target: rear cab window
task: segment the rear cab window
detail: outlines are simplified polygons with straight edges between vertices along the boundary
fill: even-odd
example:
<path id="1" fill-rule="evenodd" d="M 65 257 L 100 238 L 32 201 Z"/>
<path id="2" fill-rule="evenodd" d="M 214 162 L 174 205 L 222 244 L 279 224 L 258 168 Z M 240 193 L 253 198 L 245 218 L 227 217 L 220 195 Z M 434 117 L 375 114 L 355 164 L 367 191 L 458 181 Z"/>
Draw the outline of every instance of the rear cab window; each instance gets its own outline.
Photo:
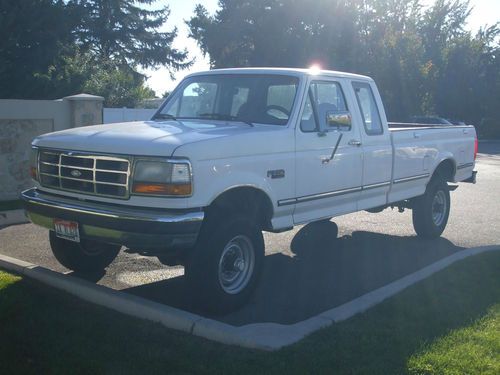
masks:
<path id="1" fill-rule="evenodd" d="M 300 126 L 302 131 L 304 132 L 327 131 L 329 127 L 326 122 L 327 113 L 336 113 L 349 111 L 348 109 L 343 91 L 340 84 L 334 81 L 312 81 L 308 89 L 306 102 L 302 113 Z"/>
<path id="2" fill-rule="evenodd" d="M 378 107 L 374 97 L 374 95 L 370 85 L 365 82 L 352 82 L 353 87 L 358 105 L 365 131 L 367 135 L 379 135 L 383 134 L 383 127 Z"/>

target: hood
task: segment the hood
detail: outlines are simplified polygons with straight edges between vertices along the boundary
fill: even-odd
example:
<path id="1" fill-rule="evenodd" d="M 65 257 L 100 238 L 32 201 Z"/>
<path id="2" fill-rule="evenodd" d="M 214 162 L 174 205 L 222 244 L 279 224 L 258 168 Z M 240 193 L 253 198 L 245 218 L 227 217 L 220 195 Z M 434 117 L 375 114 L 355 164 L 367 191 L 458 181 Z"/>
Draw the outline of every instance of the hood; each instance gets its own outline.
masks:
<path id="1" fill-rule="evenodd" d="M 230 123 L 215 121 L 202 122 L 192 121 L 146 121 L 119 123 L 90 126 L 76 128 L 45 134 L 34 139 L 33 146 L 75 151 L 82 151 L 128 155 L 171 156 L 177 147 L 189 143 L 224 137 L 248 131 L 252 128 L 243 123 Z"/>

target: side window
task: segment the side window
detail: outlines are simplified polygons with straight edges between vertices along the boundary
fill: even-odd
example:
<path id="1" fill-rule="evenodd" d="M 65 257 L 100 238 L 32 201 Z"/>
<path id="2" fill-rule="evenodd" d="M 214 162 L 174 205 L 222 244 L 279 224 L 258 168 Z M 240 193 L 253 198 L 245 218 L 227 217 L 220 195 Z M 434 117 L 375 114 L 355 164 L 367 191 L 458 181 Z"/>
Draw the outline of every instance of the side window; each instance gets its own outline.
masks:
<path id="1" fill-rule="evenodd" d="M 364 125 L 365 130 L 368 135 L 379 135 L 383 133 L 383 129 L 378 109 L 373 93 L 369 84 L 365 83 L 353 82 L 353 86 L 361 114 Z"/>
<path id="2" fill-rule="evenodd" d="M 341 87 L 338 82 L 322 81 L 313 81 L 310 85 L 306 104 L 301 117 L 301 130 L 305 132 L 318 131 L 329 129 L 327 122 L 327 115 L 330 114 L 344 113 L 348 110 L 343 92 Z"/>

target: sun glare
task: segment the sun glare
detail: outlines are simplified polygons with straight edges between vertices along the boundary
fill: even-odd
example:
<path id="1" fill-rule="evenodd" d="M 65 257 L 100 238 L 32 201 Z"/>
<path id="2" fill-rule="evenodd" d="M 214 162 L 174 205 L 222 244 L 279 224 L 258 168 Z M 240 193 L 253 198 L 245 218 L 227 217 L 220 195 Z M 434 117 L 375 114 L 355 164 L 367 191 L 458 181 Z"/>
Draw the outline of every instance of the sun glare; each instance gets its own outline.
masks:
<path id="1" fill-rule="evenodd" d="M 321 66 L 318 64 L 314 64 L 310 66 L 309 69 L 310 73 L 315 75 L 320 73 L 321 69 Z"/>

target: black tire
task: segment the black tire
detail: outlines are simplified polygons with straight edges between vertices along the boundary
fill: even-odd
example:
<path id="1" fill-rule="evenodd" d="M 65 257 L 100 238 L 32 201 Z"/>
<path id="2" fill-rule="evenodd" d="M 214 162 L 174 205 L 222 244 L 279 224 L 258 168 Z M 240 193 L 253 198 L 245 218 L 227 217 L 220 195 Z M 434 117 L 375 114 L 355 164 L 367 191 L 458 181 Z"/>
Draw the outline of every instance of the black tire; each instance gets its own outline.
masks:
<path id="1" fill-rule="evenodd" d="M 440 236 L 446 227 L 450 211 L 450 198 L 449 189 L 445 180 L 439 176 L 435 176 L 428 184 L 424 195 L 414 199 L 412 212 L 413 224 L 415 230 L 418 236 L 425 238 L 436 238 Z"/>
<path id="2" fill-rule="evenodd" d="M 119 252 L 121 247 L 120 245 L 109 244 L 95 241 L 82 239 L 80 243 L 75 242 L 63 239 L 56 236 L 55 232 L 50 231 L 49 238 L 52 251 L 56 259 L 65 267 L 73 271 L 85 273 L 102 271 L 115 259 Z"/>
<path id="3" fill-rule="evenodd" d="M 260 278 L 264 256 L 264 240 L 260 229 L 253 220 L 243 215 L 232 214 L 232 215 L 211 217 L 211 223 L 207 223 L 202 230 L 196 246 L 185 266 L 185 273 L 190 291 L 195 307 L 209 313 L 221 314 L 233 311 L 243 305 L 249 298 L 255 289 Z M 246 253 L 252 253 L 254 256 L 237 256 Z M 253 257 L 253 266 L 249 265 Z M 230 280 L 234 277 L 234 281 Z"/>

